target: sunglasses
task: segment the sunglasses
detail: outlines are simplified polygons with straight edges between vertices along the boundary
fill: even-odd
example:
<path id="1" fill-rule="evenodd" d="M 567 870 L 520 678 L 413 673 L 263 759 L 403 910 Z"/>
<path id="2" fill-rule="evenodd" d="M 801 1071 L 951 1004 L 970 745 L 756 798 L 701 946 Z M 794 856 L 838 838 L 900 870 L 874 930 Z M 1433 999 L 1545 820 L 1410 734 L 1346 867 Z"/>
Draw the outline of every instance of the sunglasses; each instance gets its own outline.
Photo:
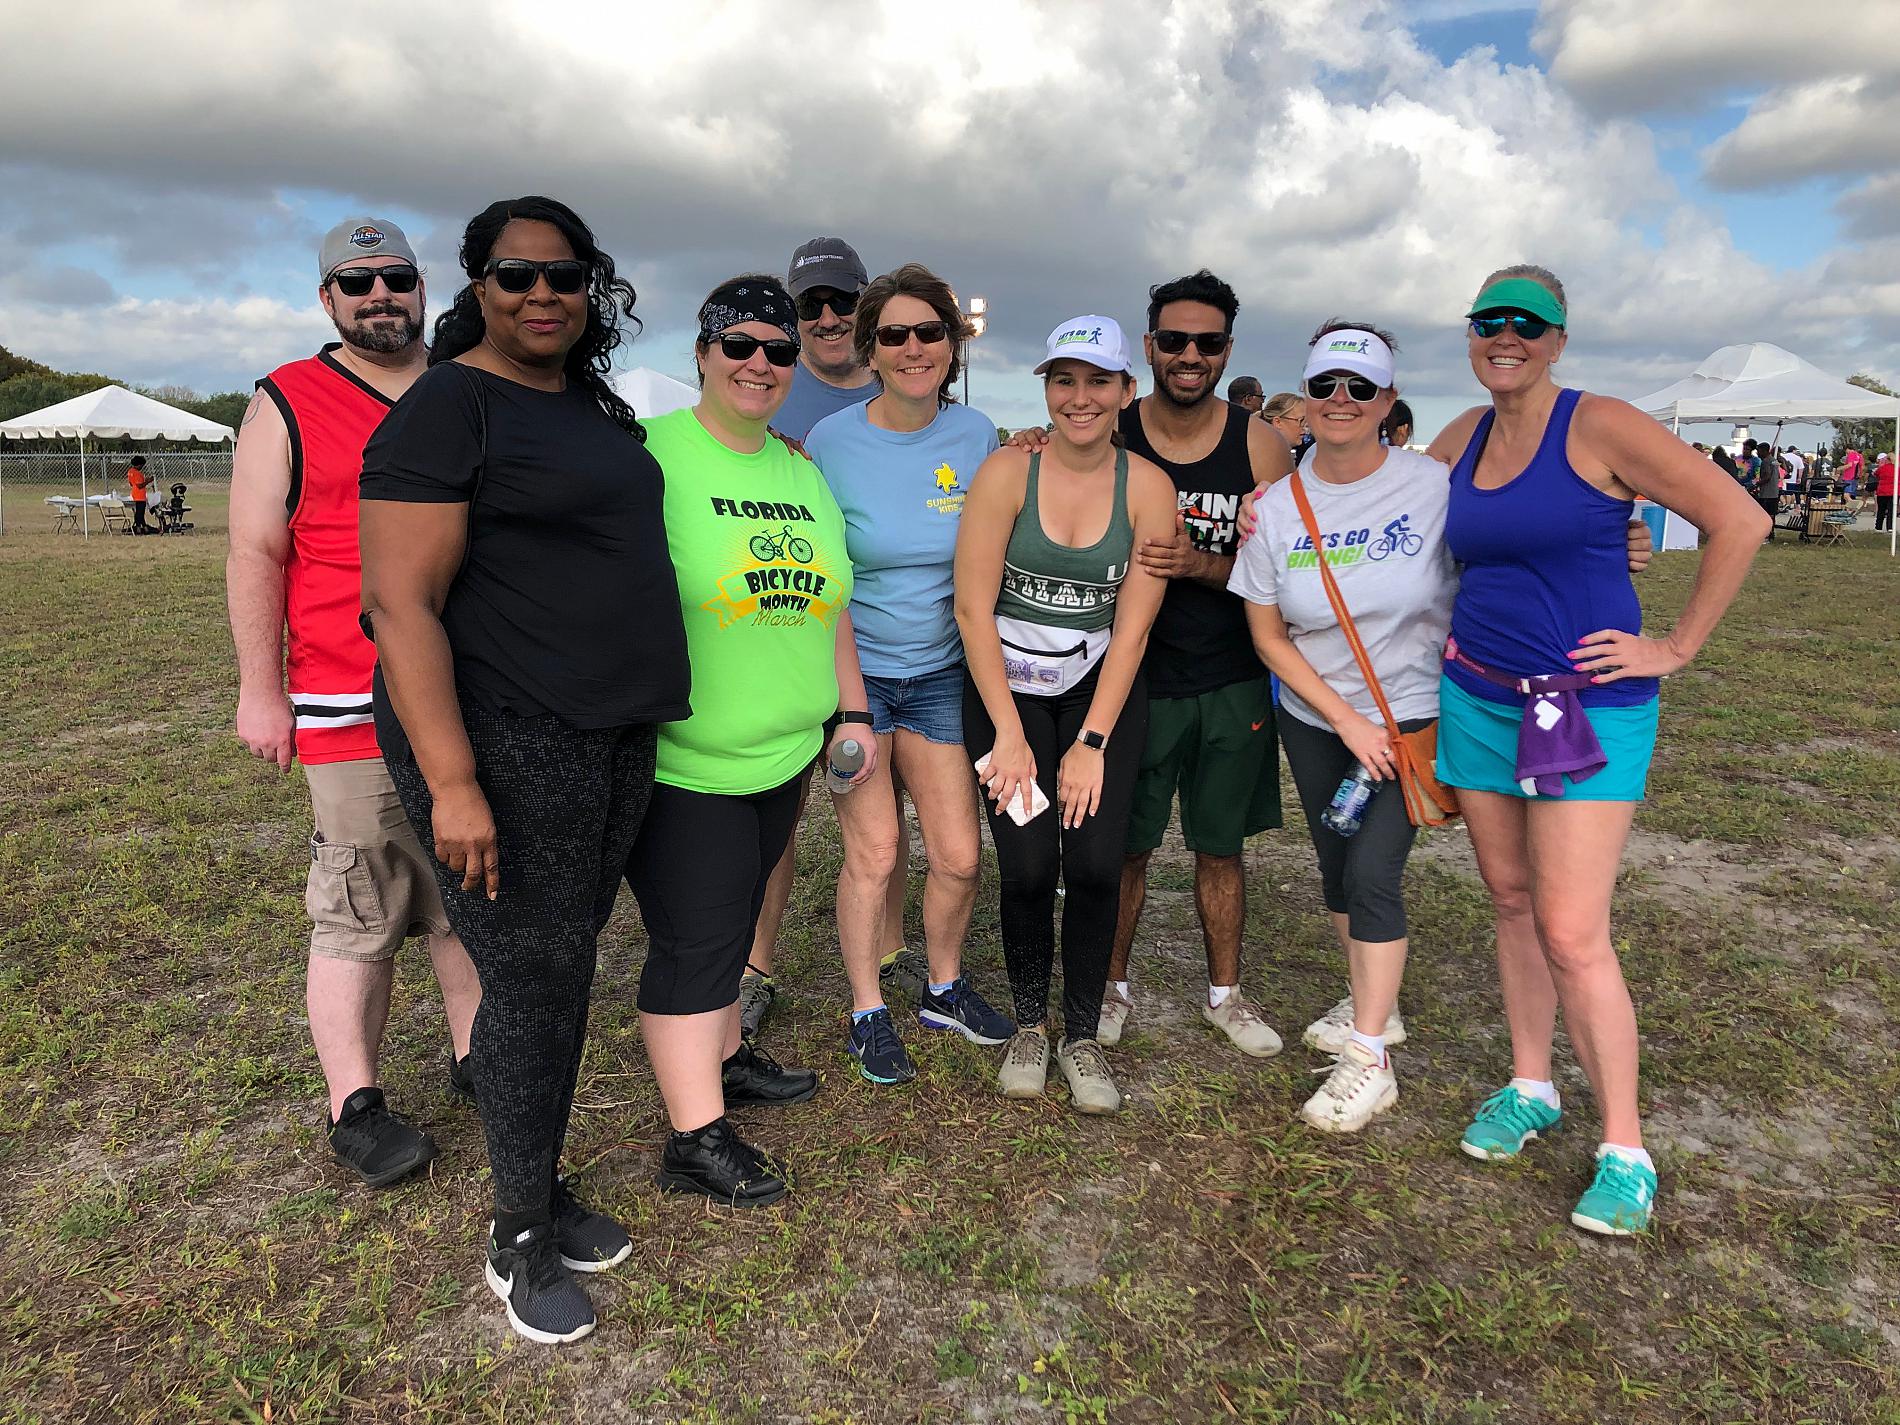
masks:
<path id="1" fill-rule="evenodd" d="M 1508 324 L 1521 339 L 1531 341 L 1541 338 L 1553 324 L 1541 318 L 1522 313 L 1511 313 L 1471 318 L 1469 324 L 1471 332 L 1481 338 L 1488 339 L 1500 335 Z"/>
<path id="2" fill-rule="evenodd" d="M 502 291 L 518 295 L 531 291 L 539 278 L 544 276 L 551 291 L 560 295 L 571 295 L 581 292 L 587 283 L 589 275 L 588 265 L 577 259 L 538 261 L 514 258 L 492 259 L 484 270 L 484 277 L 491 277 Z"/>
<path id="3" fill-rule="evenodd" d="M 720 336 L 717 341 L 724 356 L 735 362 L 747 361 L 763 347 L 768 362 L 776 367 L 789 368 L 796 362 L 799 352 L 799 345 L 793 341 L 781 339 L 763 339 L 743 333 Z"/>
<path id="4" fill-rule="evenodd" d="M 368 295 L 378 279 L 382 280 L 387 290 L 393 294 L 405 294 L 415 291 L 419 281 L 419 270 L 413 266 L 399 265 L 373 268 L 364 267 L 340 268 L 331 273 L 329 280 L 343 295 L 354 298 Z"/>
<path id="5" fill-rule="evenodd" d="M 875 336 L 878 345 L 889 348 L 903 347 L 914 332 L 918 342 L 923 345 L 935 344 L 946 340 L 949 334 L 949 324 L 941 319 L 911 325 L 897 324 L 882 325 L 876 328 Z"/>
<path id="6" fill-rule="evenodd" d="M 1207 332 L 1191 333 L 1177 330 L 1163 329 L 1150 333 L 1155 346 L 1162 354 L 1177 355 L 1183 353 L 1190 342 L 1194 344 L 1200 354 L 1211 357 L 1218 356 L 1225 352 L 1231 341 L 1231 334 L 1223 332 Z"/>
<path id="7" fill-rule="evenodd" d="M 820 318 L 823 308 L 829 306 L 837 317 L 850 317 L 856 310 L 860 294 L 839 292 L 831 289 L 814 289 L 795 298 L 795 306 L 799 320 L 814 321 Z"/>
<path id="8" fill-rule="evenodd" d="M 1331 399 L 1342 384 L 1351 400 L 1362 404 L 1374 401 L 1381 388 L 1372 380 L 1363 376 L 1334 373 L 1325 373 L 1306 379 L 1305 389 L 1309 398 L 1316 402 L 1321 402 Z"/>

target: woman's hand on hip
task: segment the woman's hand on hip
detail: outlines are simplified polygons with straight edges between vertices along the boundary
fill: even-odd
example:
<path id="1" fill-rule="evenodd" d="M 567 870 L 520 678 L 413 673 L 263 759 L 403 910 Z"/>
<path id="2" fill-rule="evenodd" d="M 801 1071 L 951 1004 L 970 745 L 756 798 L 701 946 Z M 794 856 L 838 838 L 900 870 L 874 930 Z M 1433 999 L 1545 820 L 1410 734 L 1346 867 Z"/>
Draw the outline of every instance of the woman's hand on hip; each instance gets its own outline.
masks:
<path id="1" fill-rule="evenodd" d="M 1617 629 L 1605 629 L 1586 635 L 1579 640 L 1580 647 L 1569 653 L 1575 671 L 1594 675 L 1593 682 L 1605 684 L 1628 678 L 1666 677 L 1687 665 L 1691 656 L 1680 652 L 1670 638 L 1655 639 Z"/>
<path id="2" fill-rule="evenodd" d="M 437 858 L 452 870 L 462 875 L 462 890 L 469 892 L 484 890 L 489 900 L 497 899 L 500 881 L 497 829 L 490 808 L 478 784 L 472 783 L 433 796 L 432 828 Z"/>

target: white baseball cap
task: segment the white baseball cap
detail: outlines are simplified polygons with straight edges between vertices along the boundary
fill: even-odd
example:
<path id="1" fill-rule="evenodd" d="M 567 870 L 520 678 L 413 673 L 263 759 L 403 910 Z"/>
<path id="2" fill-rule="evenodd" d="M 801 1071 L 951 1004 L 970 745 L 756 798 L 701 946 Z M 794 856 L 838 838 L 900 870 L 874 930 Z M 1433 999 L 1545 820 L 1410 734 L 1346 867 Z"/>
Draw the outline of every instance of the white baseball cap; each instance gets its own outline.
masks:
<path id="1" fill-rule="evenodd" d="M 1384 340 L 1371 331 L 1355 328 L 1343 328 L 1322 335 L 1312 346 L 1304 369 L 1303 380 L 1328 372 L 1341 371 L 1360 375 L 1372 380 L 1382 389 L 1394 386 L 1395 368 L 1394 354 Z"/>
<path id="2" fill-rule="evenodd" d="M 1071 359 L 1082 361 L 1105 370 L 1132 376 L 1133 372 L 1128 343 L 1121 327 L 1111 318 L 1098 315 L 1084 315 L 1070 319 L 1057 326 L 1048 336 L 1046 358 L 1033 368 L 1033 374 L 1043 375 L 1056 360 Z"/>

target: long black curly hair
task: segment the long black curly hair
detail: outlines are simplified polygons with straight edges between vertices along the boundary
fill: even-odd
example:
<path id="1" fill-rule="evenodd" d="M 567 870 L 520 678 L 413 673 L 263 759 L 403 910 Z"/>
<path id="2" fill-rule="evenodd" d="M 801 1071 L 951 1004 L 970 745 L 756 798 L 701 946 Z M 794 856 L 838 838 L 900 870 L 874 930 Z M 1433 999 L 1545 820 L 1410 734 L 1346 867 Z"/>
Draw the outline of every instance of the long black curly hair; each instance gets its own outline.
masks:
<path id="1" fill-rule="evenodd" d="M 458 292 L 452 304 L 436 321 L 429 358 L 430 366 L 449 360 L 479 345 L 485 333 L 484 318 L 471 283 L 483 277 L 500 233 L 514 219 L 550 223 L 564 235 L 577 258 L 589 266 L 588 319 L 581 337 L 567 353 L 563 364 L 567 378 L 589 392 L 607 416 L 642 441 L 645 436 L 631 407 L 616 393 L 608 380 L 611 354 L 624 340 L 623 318 L 641 326 L 633 311 L 637 293 L 630 283 L 616 276 L 612 258 L 599 248 L 589 227 L 570 207 L 556 200 L 539 195 L 494 202 L 468 222 L 460 246 L 460 264 L 471 281 Z"/>

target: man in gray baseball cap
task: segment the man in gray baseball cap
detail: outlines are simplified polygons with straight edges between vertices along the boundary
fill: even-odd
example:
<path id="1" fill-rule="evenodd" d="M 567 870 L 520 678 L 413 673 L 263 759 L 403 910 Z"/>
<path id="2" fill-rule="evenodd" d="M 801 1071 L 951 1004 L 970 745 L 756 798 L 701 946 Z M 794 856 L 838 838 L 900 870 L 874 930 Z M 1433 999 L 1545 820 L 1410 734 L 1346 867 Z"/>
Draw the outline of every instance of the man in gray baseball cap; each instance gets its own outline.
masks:
<path id="1" fill-rule="evenodd" d="M 424 300 L 419 266 L 413 249 L 402 230 L 392 222 L 369 217 L 351 217 L 339 223 L 326 234 L 319 249 L 319 299 L 347 349 L 376 356 L 403 358 L 394 365 L 419 371 L 427 358 L 421 343 Z"/>
<path id="2" fill-rule="evenodd" d="M 878 389 L 872 373 L 855 360 L 853 336 L 857 297 L 868 282 L 867 270 L 855 250 L 841 238 L 819 237 L 800 245 L 793 254 L 787 272 L 787 287 L 797 306 L 802 351 L 789 394 L 772 423 L 774 430 L 801 442 L 818 420 L 839 410 L 869 400 Z"/>

